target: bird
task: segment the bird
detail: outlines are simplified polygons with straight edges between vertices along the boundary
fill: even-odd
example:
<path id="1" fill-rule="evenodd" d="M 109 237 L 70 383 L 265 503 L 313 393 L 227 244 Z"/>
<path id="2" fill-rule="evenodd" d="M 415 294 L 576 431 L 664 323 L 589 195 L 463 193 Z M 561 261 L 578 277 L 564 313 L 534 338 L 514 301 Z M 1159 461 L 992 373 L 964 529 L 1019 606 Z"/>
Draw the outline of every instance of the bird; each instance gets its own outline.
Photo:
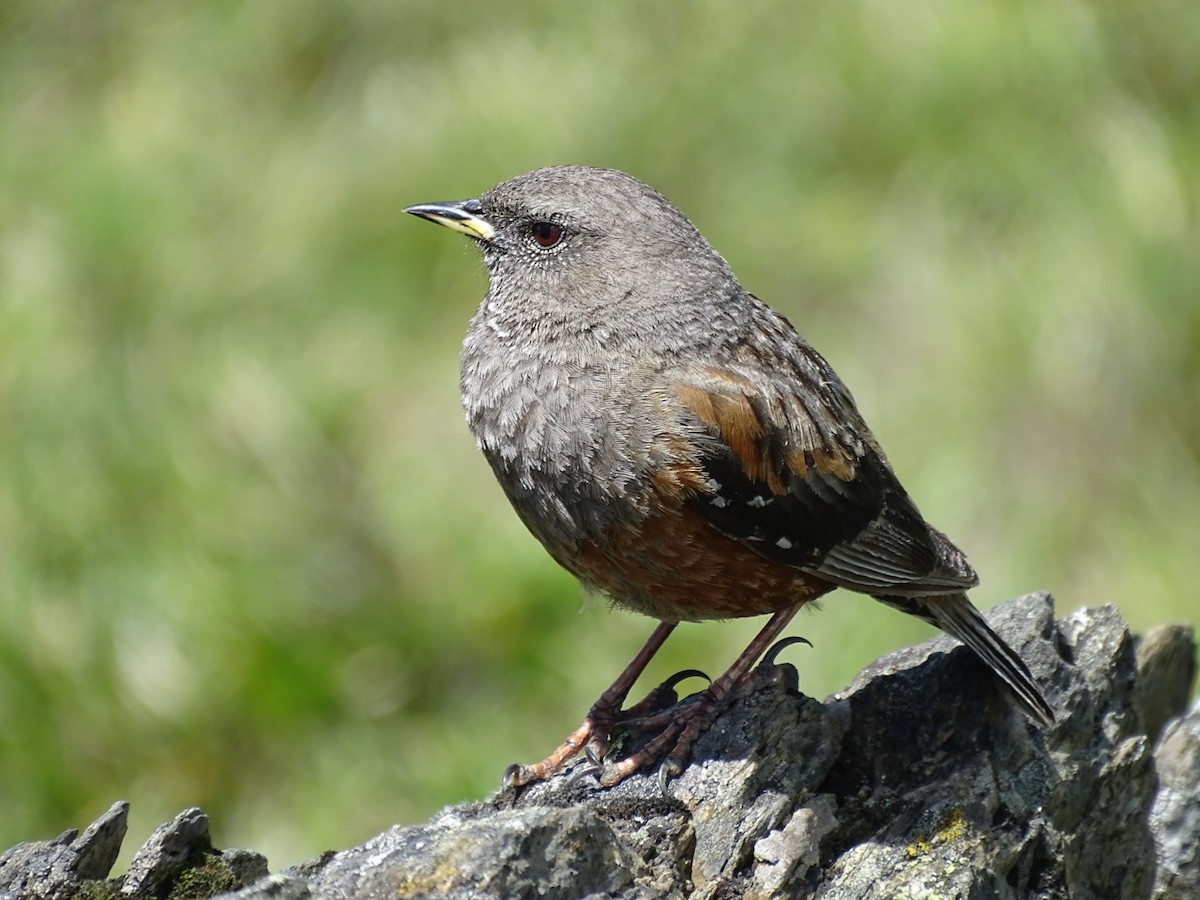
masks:
<path id="1" fill-rule="evenodd" d="M 615 169 L 560 164 L 508 179 L 473 199 L 410 205 L 405 212 L 462 233 L 480 247 L 490 286 L 469 325 L 460 354 L 460 389 L 467 424 L 517 515 L 550 555 L 588 589 L 607 595 L 613 604 L 659 620 L 648 641 L 565 741 L 540 763 L 509 766 L 503 783 L 518 788 L 562 772 L 580 752 L 603 786 L 659 763 L 663 782 L 683 770 L 695 741 L 801 608 L 837 588 L 864 594 L 940 628 L 974 651 L 1034 722 L 1049 727 L 1055 714 L 1024 661 L 990 626 L 966 595 L 980 581 L 961 550 L 924 518 L 900 482 L 841 378 L 785 318 L 743 287 L 728 264 L 675 205 L 639 179 Z M 632 686 L 678 623 L 769 615 L 766 625 L 723 675 L 664 714 L 646 717 L 646 702 L 622 710 Z M 625 722 L 660 726 L 642 748 L 621 760 L 608 759 L 610 741 Z"/>

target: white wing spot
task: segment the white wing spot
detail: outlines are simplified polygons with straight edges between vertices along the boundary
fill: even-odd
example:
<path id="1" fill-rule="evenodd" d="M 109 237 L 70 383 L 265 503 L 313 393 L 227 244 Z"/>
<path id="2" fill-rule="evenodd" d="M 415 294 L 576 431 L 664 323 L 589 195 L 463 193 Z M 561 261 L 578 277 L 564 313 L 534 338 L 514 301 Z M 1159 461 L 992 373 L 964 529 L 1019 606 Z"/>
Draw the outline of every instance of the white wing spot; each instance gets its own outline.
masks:
<path id="1" fill-rule="evenodd" d="M 792 549 L 793 543 L 786 537 L 781 537 L 775 541 L 776 546 L 784 550 Z"/>

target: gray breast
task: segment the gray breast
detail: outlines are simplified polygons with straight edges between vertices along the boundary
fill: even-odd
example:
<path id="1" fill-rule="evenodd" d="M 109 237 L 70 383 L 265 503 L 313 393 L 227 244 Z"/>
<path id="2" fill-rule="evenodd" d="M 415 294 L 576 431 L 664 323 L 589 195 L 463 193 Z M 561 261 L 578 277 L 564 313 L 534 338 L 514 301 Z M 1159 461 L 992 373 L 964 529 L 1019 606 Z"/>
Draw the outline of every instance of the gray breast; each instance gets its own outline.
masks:
<path id="1" fill-rule="evenodd" d="M 638 470 L 649 451 L 648 415 L 628 378 L 629 365 L 621 367 L 601 352 L 581 352 L 577 343 L 542 339 L 536 342 L 508 332 L 477 316 L 464 343 L 461 358 L 462 399 L 468 424 L 518 514 L 534 534 L 551 548 L 571 548 L 588 539 L 599 537 L 616 522 L 634 523 L 643 517 L 646 505 Z"/>

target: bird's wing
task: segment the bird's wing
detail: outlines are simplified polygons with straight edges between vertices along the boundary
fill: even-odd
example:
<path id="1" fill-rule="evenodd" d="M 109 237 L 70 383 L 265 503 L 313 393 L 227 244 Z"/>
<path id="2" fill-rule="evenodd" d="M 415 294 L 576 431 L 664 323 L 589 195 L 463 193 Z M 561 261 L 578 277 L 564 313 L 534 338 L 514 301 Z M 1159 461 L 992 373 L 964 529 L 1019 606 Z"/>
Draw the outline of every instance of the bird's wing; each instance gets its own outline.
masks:
<path id="1" fill-rule="evenodd" d="M 799 568 L 861 593 L 915 596 L 961 590 L 978 582 L 962 554 L 943 535 L 928 526 L 896 478 L 855 407 L 851 395 L 821 357 L 805 345 L 806 356 L 793 360 L 794 370 L 773 376 L 747 366 L 688 368 L 667 373 L 673 393 L 683 409 L 705 489 L 688 500 L 714 528 L 769 559 Z"/>

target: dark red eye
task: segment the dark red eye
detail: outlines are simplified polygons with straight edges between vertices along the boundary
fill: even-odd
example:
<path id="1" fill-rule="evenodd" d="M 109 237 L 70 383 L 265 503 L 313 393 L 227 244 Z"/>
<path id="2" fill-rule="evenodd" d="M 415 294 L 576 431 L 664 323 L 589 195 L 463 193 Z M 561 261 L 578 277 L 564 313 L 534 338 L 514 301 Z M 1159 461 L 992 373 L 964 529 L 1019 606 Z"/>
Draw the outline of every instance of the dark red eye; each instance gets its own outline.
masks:
<path id="1" fill-rule="evenodd" d="M 536 244 L 543 249 L 549 249 L 555 246 L 563 239 L 563 226 L 550 222 L 535 222 L 531 228 L 531 235 Z"/>

